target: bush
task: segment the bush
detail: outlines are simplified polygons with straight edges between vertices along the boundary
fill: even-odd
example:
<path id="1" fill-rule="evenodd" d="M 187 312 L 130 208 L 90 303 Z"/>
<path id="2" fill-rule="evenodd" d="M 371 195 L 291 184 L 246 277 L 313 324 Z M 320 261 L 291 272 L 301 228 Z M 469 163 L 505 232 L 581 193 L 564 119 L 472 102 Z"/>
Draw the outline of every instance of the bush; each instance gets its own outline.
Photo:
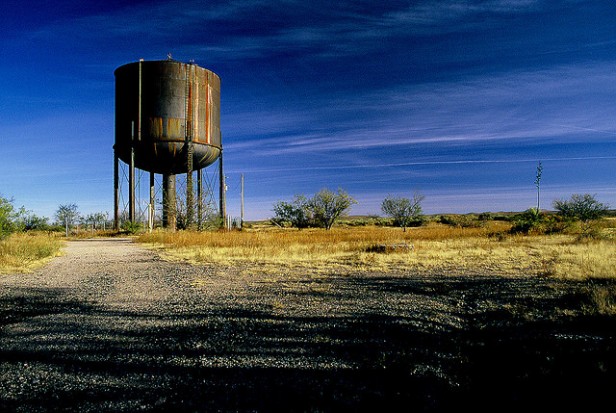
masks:
<path id="1" fill-rule="evenodd" d="M 126 220 L 122 225 L 122 230 L 130 234 L 135 234 L 139 232 L 143 229 L 143 225 L 139 222 L 133 222 Z"/>
<path id="2" fill-rule="evenodd" d="M 492 213 L 488 212 L 483 212 L 485 213 L 478 214 L 480 215 L 476 218 L 483 223 L 485 223 L 488 221 L 494 220 L 494 216 Z"/>
<path id="3" fill-rule="evenodd" d="M 596 239 L 601 237 L 601 228 L 595 223 L 598 219 L 608 214 L 608 205 L 601 203 L 595 199 L 595 197 L 589 194 L 573 194 L 569 200 L 556 200 L 553 204 L 562 220 L 569 223 L 576 222 L 580 222 L 580 230 L 578 240 L 583 240 Z"/>
<path id="4" fill-rule="evenodd" d="M 539 235 L 544 234 L 552 234 L 565 232 L 570 226 L 570 222 L 557 215 L 549 214 L 543 214 L 538 212 L 536 208 L 531 208 L 523 213 L 513 216 L 513 224 L 510 232 L 516 234 L 518 233 Z"/>
<path id="5" fill-rule="evenodd" d="M 583 222 L 586 222 L 600 218 L 606 215 L 608 211 L 608 206 L 597 201 L 594 196 L 587 194 L 582 195 L 574 193 L 568 201 L 564 200 L 556 200 L 553 205 L 560 215 L 567 219 L 574 220 L 579 220 Z"/>
<path id="6" fill-rule="evenodd" d="M 20 224 L 24 231 L 45 231 L 49 230 L 50 226 L 48 222 L 48 218 L 44 217 L 40 217 L 30 212 L 24 214 L 19 220 Z"/>
<path id="7" fill-rule="evenodd" d="M 528 234 L 532 232 L 540 231 L 541 215 L 539 211 L 535 208 L 530 208 L 524 212 L 513 217 L 513 224 L 511 229 L 511 233 L 521 233 Z"/>
<path id="8" fill-rule="evenodd" d="M 478 228 L 484 226 L 485 222 L 480 220 L 476 215 L 472 214 L 468 214 L 464 215 L 440 215 L 439 222 L 443 224 L 463 228 Z"/>
<path id="9" fill-rule="evenodd" d="M 299 228 L 316 227 L 322 227 L 328 230 L 332 227 L 336 220 L 345 215 L 347 211 L 353 204 L 357 203 L 353 198 L 340 188 L 336 194 L 328 189 L 323 189 L 309 199 L 302 195 L 297 195 L 291 203 L 282 201 L 275 204 L 273 209 L 275 216 L 271 218 L 271 222 L 281 227 L 288 226 Z"/>
<path id="10" fill-rule="evenodd" d="M 23 231 L 24 227 L 21 221 L 21 217 L 25 215 L 25 210 L 23 207 L 17 210 L 13 207 L 13 201 L 0 196 L 0 240 L 7 237 L 14 232 Z"/>
<path id="11" fill-rule="evenodd" d="M 270 221 L 276 225 L 282 227 L 289 226 L 299 228 L 306 228 L 315 224 L 309 207 L 309 201 L 304 195 L 296 195 L 292 202 L 279 201 L 273 206 L 274 216 Z"/>
<path id="12" fill-rule="evenodd" d="M 14 224 L 12 220 L 13 210 L 14 209 L 11 201 L 7 199 L 0 196 L 0 239 L 6 238 L 9 235 L 14 231 Z"/>

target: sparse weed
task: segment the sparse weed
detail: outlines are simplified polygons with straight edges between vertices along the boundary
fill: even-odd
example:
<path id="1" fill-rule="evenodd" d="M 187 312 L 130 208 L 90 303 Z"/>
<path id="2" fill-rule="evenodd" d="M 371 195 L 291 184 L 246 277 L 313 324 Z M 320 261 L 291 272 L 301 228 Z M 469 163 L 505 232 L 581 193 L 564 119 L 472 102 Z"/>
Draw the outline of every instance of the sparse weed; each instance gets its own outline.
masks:
<path id="1" fill-rule="evenodd" d="M 63 241 L 54 236 L 51 236 L 44 233 L 24 233 L 20 234 L 14 234 L 0 242 L 0 273 L 21 273 L 30 271 L 44 263 L 47 259 L 58 255 L 63 244 Z"/>
<path id="2" fill-rule="evenodd" d="M 164 256 L 204 264 L 217 264 L 239 266 L 247 272 L 258 272 L 275 274 L 292 272 L 299 269 L 305 274 L 319 275 L 334 274 L 344 275 L 364 271 L 407 274 L 479 275 L 537 275 L 578 279 L 612 277 L 616 276 L 616 250 L 612 239 L 604 239 L 581 243 L 572 235 L 547 235 L 535 236 L 509 234 L 511 224 L 504 221 L 488 221 L 485 227 L 454 227 L 433 222 L 421 227 L 409 229 L 406 233 L 394 228 L 373 225 L 335 228 L 329 231 L 318 229 L 299 230 L 262 227 L 242 231 L 194 232 L 182 231 L 174 233 L 161 231 L 140 236 L 139 241 L 164 246 Z"/>
<path id="3" fill-rule="evenodd" d="M 587 314 L 597 314 L 611 316 L 616 315 L 616 289 L 613 285 L 591 282 L 586 289 L 587 299 L 587 303 L 582 307 Z"/>

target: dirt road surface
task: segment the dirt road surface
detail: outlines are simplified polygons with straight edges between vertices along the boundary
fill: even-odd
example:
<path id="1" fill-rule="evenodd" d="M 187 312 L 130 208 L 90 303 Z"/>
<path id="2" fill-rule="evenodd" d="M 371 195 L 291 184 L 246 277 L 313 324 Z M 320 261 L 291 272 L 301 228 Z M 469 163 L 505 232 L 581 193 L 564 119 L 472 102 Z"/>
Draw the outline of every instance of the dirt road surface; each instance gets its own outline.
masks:
<path id="1" fill-rule="evenodd" d="M 494 275 L 459 277 L 368 274 L 340 277 L 335 275 L 316 277 L 299 274 L 247 275 L 246 269 L 195 266 L 163 261 L 154 253 L 124 238 L 69 241 L 65 253 L 34 274 L 0 276 L 0 412 L 30 412 L 65 411 L 93 412 L 118 411 L 203 412 L 288 411 L 450 411 L 464 409 L 483 411 L 587 410 L 611 401 L 616 375 L 616 317 L 590 310 L 595 292 L 614 290 L 614 281 L 568 282 L 542 278 L 505 278 Z"/>

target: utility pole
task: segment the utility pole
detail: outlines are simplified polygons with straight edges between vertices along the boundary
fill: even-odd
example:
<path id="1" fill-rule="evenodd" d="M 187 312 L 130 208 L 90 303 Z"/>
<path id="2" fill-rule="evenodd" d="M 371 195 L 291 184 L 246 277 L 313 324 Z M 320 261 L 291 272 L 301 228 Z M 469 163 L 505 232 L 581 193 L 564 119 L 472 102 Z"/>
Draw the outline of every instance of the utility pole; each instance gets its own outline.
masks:
<path id="1" fill-rule="evenodd" d="M 536 177 L 535 182 L 534 182 L 537 189 L 537 214 L 539 214 L 540 210 L 540 184 L 542 175 L 543 167 L 541 161 L 539 161 L 536 171 Z"/>
<path id="2" fill-rule="evenodd" d="M 241 210 L 240 225 L 240 229 L 243 229 L 244 217 L 244 174 L 241 174 Z"/>

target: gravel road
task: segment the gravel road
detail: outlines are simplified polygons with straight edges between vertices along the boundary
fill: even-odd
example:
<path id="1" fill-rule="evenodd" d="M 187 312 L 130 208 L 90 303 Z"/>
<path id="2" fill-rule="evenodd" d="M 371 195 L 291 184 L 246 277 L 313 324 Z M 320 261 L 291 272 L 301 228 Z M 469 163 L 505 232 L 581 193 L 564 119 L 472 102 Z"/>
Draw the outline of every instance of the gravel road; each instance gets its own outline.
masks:
<path id="1" fill-rule="evenodd" d="M 495 275 L 464 277 L 363 274 L 352 276 L 309 276 L 300 274 L 246 275 L 246 269 L 194 266 L 160 260 L 157 254 L 124 238 L 69 241 L 63 255 L 33 274 L 0 276 L 0 411 L 42 412 L 51 411 L 123 411 L 197 412 L 208 411 L 448 411 L 466 408 L 476 411 L 517 411 L 530 408 L 569 411 L 612 401 L 611 389 L 616 377 L 616 317 L 587 310 L 593 293 L 616 289 L 614 281 L 570 282 L 534 277 L 503 278 Z"/>

